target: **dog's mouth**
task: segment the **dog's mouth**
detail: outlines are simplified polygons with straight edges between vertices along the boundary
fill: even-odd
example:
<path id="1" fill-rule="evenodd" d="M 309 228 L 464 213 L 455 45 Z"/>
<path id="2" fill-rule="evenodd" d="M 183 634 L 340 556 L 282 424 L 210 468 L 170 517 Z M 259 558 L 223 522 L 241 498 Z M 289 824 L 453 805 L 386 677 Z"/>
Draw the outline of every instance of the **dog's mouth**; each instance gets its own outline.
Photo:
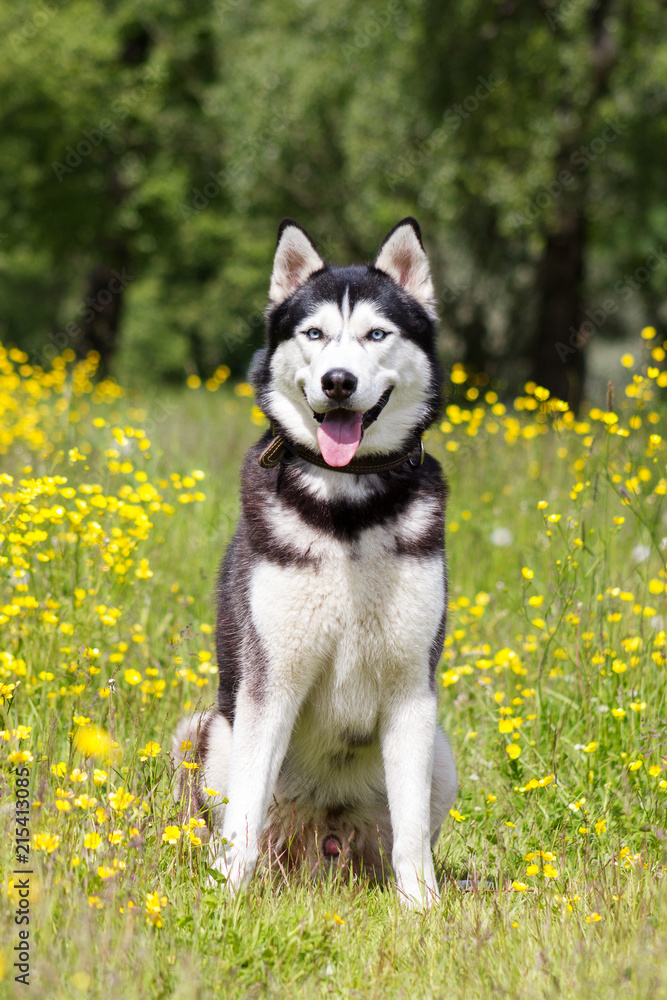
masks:
<path id="1" fill-rule="evenodd" d="M 320 413 L 313 411 L 315 419 L 318 421 L 317 438 L 322 456 L 329 466 L 336 467 L 346 466 L 353 458 L 360 445 L 365 429 L 376 420 L 389 400 L 393 387 L 389 387 L 372 408 L 365 412 L 339 408 Z"/>

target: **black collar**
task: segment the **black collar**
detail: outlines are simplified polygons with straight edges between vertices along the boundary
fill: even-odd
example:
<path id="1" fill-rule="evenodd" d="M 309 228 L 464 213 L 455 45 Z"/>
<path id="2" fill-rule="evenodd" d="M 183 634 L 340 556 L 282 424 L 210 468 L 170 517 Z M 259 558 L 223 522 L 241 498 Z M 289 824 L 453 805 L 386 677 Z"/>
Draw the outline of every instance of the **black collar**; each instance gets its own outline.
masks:
<path id="1" fill-rule="evenodd" d="M 291 456 L 296 456 L 316 466 L 333 471 L 358 475 L 378 473 L 393 470 L 407 462 L 412 468 L 417 468 L 422 464 L 424 457 L 424 447 L 421 436 L 414 439 L 409 450 L 382 456 L 353 459 L 345 466 L 335 467 L 330 465 L 318 454 L 288 440 L 282 435 L 277 434 L 258 458 L 258 464 L 265 469 L 273 468 Z"/>

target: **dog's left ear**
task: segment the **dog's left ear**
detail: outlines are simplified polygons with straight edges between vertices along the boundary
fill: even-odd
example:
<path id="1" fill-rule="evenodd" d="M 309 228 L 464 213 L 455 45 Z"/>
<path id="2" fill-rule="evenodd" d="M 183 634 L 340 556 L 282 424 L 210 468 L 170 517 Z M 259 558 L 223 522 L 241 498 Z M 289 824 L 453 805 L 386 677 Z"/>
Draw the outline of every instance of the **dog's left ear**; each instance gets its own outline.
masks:
<path id="1" fill-rule="evenodd" d="M 313 273 L 325 267 L 324 262 L 305 230 L 289 218 L 283 220 L 279 228 L 275 257 L 269 292 L 270 307 L 274 307 L 279 305 L 292 295 Z"/>
<path id="2" fill-rule="evenodd" d="M 422 244 L 420 227 L 414 218 L 408 217 L 398 223 L 385 239 L 375 261 L 374 266 L 388 275 L 414 298 L 431 314 L 435 314 L 435 300 L 428 259 Z"/>

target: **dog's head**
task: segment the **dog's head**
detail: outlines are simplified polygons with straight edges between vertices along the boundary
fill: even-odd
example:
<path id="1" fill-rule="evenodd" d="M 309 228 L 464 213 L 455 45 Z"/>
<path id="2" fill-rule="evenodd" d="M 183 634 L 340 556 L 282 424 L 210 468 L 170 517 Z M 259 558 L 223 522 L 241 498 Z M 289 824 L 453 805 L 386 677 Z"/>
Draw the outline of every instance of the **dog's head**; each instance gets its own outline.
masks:
<path id="1" fill-rule="evenodd" d="M 280 225 L 269 295 L 267 315 L 268 344 L 254 359 L 251 374 L 262 410 L 289 440 L 320 453 L 330 466 L 346 466 L 356 454 L 388 454 L 403 447 L 434 420 L 439 405 L 440 373 L 434 349 L 436 315 L 429 267 L 417 222 L 409 217 L 398 224 L 385 239 L 372 266 L 332 267 L 324 262 L 307 233 L 289 218 Z"/>

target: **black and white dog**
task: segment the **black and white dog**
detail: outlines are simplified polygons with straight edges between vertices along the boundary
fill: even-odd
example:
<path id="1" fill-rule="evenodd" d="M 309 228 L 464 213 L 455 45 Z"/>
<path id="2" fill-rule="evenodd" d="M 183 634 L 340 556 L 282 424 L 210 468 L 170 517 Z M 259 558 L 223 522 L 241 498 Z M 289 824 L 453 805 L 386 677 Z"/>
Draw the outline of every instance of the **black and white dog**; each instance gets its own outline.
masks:
<path id="1" fill-rule="evenodd" d="M 234 892 L 249 880 L 260 858 L 287 867 L 305 861 L 314 868 L 332 861 L 379 874 L 386 854 L 402 897 L 410 905 L 430 904 L 438 895 L 431 850 L 457 789 L 456 771 L 449 745 L 437 722 L 436 669 L 444 642 L 447 587 L 444 547 L 445 488 L 438 463 L 424 454 L 420 436 L 435 418 L 442 386 L 434 348 L 435 314 L 429 266 L 415 219 L 401 221 L 385 240 L 373 265 L 336 268 L 325 264 L 306 232 L 289 219 L 280 225 L 267 311 L 268 345 L 255 358 L 251 373 L 259 404 L 273 427 L 248 453 L 242 471 L 242 516 L 220 574 L 217 631 L 219 686 L 217 708 L 180 724 L 173 750 L 181 757 L 189 739 L 201 769 L 191 772 L 196 807 L 209 811 L 213 862 Z M 219 793 L 207 800 L 206 787 Z"/>

